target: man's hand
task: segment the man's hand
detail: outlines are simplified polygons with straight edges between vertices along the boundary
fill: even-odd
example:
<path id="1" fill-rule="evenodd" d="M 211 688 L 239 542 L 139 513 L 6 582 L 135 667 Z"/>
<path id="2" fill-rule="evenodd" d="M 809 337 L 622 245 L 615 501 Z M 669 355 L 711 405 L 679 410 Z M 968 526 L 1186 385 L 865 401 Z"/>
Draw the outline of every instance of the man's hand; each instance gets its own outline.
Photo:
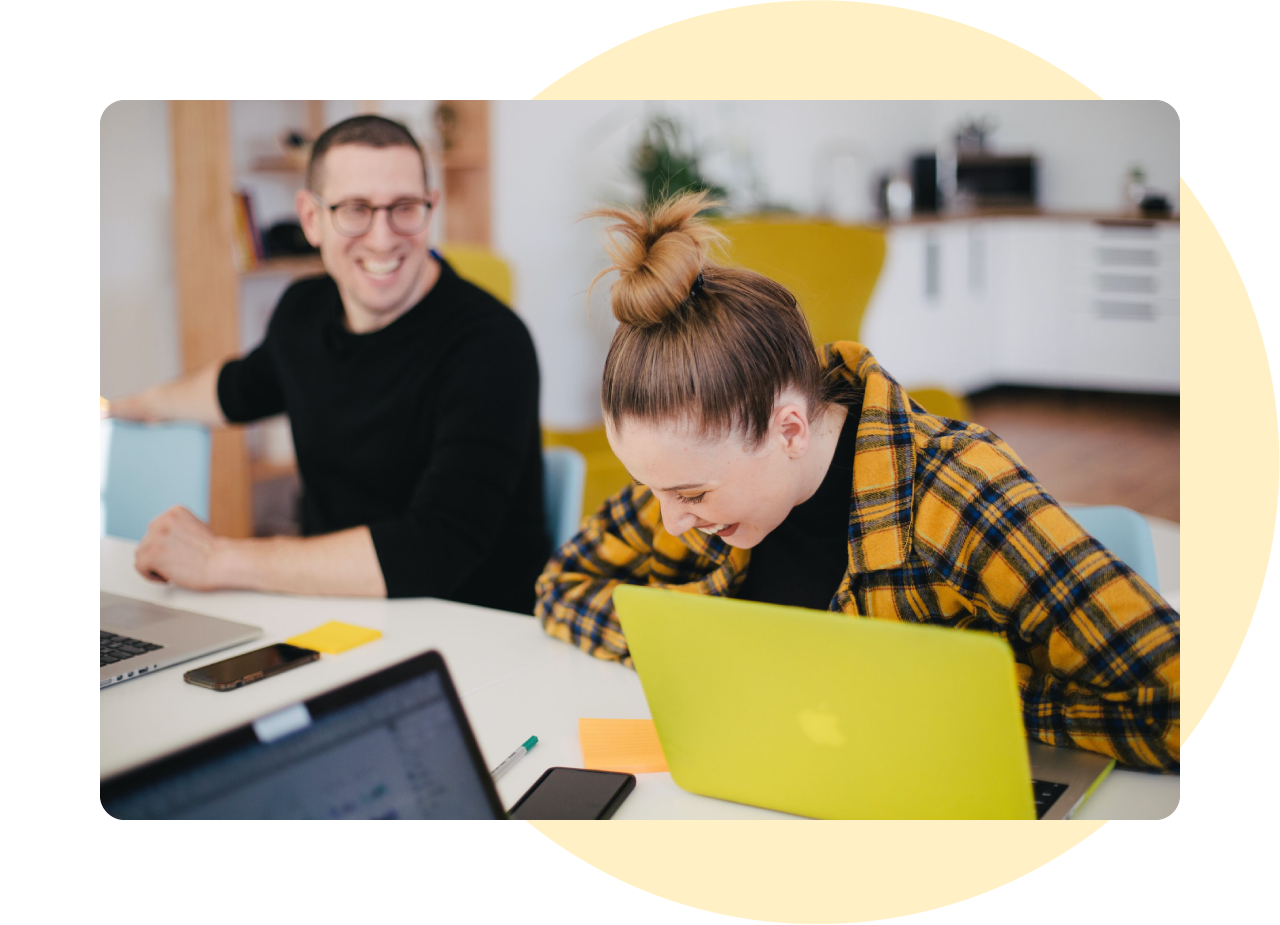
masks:
<path id="1" fill-rule="evenodd" d="M 139 392 L 110 400 L 103 406 L 103 416 L 147 423 L 175 420 L 195 421 L 211 428 L 225 426 L 226 422 L 217 397 L 217 381 L 223 363 L 214 362 L 176 380 L 156 385 Z"/>
<path id="2" fill-rule="evenodd" d="M 102 416 L 147 423 L 155 422 L 160 419 L 153 413 L 144 393 L 139 393 L 114 399 L 104 405 L 102 409 Z"/>
<path id="3" fill-rule="evenodd" d="M 135 552 L 135 569 L 150 581 L 171 583 L 194 591 L 233 588 L 272 592 L 386 597 L 386 586 L 369 530 L 364 526 L 316 537 L 229 538 L 216 536 L 209 527 L 184 507 L 172 507 L 153 520 Z"/>
<path id="4" fill-rule="evenodd" d="M 170 583 L 193 590 L 212 590 L 226 585 L 217 577 L 216 561 L 225 541 L 215 535 L 209 527 L 183 506 L 174 506 L 151 521 L 146 534 L 138 545 L 135 556 L 135 567 L 147 580 Z"/>

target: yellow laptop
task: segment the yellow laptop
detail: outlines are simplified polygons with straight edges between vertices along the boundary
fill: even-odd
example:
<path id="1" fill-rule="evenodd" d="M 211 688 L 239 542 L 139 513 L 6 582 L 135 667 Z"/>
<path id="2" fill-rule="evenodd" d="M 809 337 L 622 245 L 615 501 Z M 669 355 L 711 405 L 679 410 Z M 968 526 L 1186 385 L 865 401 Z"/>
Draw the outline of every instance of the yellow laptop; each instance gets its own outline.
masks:
<path id="1" fill-rule="evenodd" d="M 1114 760 L 1089 752 L 1028 743 L 1023 728 L 1012 653 L 1003 639 L 977 632 L 849 617 L 810 610 L 626 585 L 615 590 L 614 601 L 672 776 L 678 786 L 695 793 L 816 818 L 913 819 L 1011 819 L 1068 818 L 1114 765 Z"/>

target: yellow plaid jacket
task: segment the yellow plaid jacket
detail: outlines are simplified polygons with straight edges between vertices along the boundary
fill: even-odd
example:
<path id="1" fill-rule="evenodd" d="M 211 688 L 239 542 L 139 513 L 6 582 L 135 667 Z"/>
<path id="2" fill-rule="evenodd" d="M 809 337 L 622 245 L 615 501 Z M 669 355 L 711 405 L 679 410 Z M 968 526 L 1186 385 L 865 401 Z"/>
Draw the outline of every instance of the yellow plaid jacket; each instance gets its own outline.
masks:
<path id="1" fill-rule="evenodd" d="M 1179 760 L 1179 616 L 1144 580 L 1093 539 L 1049 496 L 1005 443 L 982 427 L 928 414 L 857 343 L 841 342 L 823 348 L 823 367 L 865 395 L 857 431 L 848 538 L 848 569 L 828 609 L 850 615 L 986 631 L 1006 638 L 1015 656 L 1027 734 L 1052 745 L 1072 745 L 1103 753 L 1131 766 L 1176 771 Z M 632 663 L 611 603 L 612 592 L 619 583 L 646 584 L 697 593 L 733 596 L 744 580 L 751 553 L 694 530 L 674 537 L 663 529 L 658 502 L 647 488 L 632 485 L 609 499 L 553 557 L 536 585 L 536 613 L 547 632 L 598 657 Z"/>

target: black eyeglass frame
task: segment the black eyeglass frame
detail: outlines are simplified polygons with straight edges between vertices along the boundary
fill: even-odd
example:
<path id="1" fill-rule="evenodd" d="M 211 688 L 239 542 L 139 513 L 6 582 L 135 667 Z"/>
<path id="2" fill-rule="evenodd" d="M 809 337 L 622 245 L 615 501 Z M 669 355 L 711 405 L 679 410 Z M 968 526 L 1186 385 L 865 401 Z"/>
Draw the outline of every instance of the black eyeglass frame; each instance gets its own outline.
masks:
<path id="1" fill-rule="evenodd" d="M 344 200 L 331 205 L 314 192 L 308 193 L 316 203 L 330 212 L 335 230 L 345 237 L 361 237 L 372 229 L 377 212 L 385 210 L 388 216 L 388 224 L 392 231 L 403 236 L 410 236 L 421 233 L 428 225 L 433 203 L 427 198 L 401 198 L 387 205 L 375 206 L 362 200 Z M 368 222 L 360 232 L 354 233 L 342 230 L 336 218 L 337 210 L 347 205 L 359 205 L 369 210 Z M 425 217 L 420 227 L 412 231 L 405 231 L 397 226 L 393 217 L 393 209 L 407 203 L 417 204 L 425 207 Z"/>

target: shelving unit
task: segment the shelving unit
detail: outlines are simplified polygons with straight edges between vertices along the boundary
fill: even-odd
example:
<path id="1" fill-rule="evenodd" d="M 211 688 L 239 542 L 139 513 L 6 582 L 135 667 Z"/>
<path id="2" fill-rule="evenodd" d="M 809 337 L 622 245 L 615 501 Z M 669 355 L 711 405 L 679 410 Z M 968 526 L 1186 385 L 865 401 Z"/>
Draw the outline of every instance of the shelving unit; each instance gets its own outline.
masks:
<path id="1" fill-rule="evenodd" d="M 453 112 L 454 118 L 449 131 L 442 131 L 444 149 L 442 156 L 443 189 L 446 203 L 444 237 L 451 243 L 489 246 L 491 239 L 490 112 L 488 100 L 462 100 L 458 101 L 440 101 L 439 108 Z"/>

